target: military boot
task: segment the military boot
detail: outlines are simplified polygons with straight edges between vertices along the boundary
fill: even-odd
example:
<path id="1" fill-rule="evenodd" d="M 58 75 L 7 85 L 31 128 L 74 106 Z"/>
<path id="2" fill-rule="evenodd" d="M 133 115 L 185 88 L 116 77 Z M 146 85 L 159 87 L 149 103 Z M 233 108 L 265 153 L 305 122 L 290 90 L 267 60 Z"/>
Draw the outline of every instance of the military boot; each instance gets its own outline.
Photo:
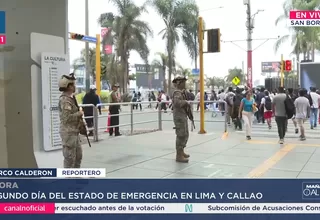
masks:
<path id="1" fill-rule="evenodd" d="M 185 149 L 182 150 L 184 158 L 189 158 L 190 156 L 190 155 L 185 153 L 184 150 Z"/>
<path id="2" fill-rule="evenodd" d="M 188 159 L 184 157 L 184 155 L 183 150 L 177 150 L 176 158 L 176 162 L 184 163 L 188 163 L 190 161 Z"/>

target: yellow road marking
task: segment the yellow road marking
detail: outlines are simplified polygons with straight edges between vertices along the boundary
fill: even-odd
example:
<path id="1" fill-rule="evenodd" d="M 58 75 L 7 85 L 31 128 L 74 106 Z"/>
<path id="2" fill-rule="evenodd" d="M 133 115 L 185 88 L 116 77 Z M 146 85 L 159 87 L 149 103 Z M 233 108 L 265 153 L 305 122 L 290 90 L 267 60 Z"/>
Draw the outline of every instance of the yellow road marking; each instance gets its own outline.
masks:
<path id="1" fill-rule="evenodd" d="M 247 177 L 252 178 L 260 177 L 264 174 L 275 165 L 282 159 L 291 151 L 295 148 L 296 145 L 292 144 L 288 144 L 283 147 L 277 152 L 272 156 L 250 172 L 247 176 Z"/>
<path id="2" fill-rule="evenodd" d="M 252 144 L 266 144 L 277 145 L 280 144 L 276 141 L 272 142 L 274 141 L 270 141 L 256 140 L 252 140 L 248 141 L 244 141 L 247 143 Z M 287 143 L 290 144 L 297 146 L 312 147 L 320 147 L 320 144 L 308 144 L 292 143 Z"/>
<path id="3" fill-rule="evenodd" d="M 244 141 L 247 143 L 254 144 L 280 144 L 277 142 L 270 141 L 256 140 L 252 140 L 248 141 Z"/>
<path id="4" fill-rule="evenodd" d="M 224 132 L 221 138 L 223 140 L 225 140 L 228 136 L 228 132 Z"/>

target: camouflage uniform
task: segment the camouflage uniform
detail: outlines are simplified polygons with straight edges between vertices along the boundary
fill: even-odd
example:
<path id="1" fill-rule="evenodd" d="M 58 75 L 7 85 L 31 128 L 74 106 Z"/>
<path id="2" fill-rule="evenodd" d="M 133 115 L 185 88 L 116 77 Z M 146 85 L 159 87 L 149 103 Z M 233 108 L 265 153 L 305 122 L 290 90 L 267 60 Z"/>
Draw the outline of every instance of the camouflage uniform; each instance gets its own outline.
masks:
<path id="1" fill-rule="evenodd" d="M 80 132 L 79 128 L 82 115 L 79 111 L 77 104 L 76 106 L 75 98 L 63 92 L 59 99 L 59 105 L 60 127 L 60 134 L 62 141 L 63 148 L 64 164 L 64 168 L 80 168 L 82 159 L 82 147 L 80 143 L 80 138 L 79 134 Z"/>
<path id="2" fill-rule="evenodd" d="M 187 100 L 185 93 L 184 95 L 185 90 L 179 89 L 179 80 L 182 81 L 187 80 L 183 77 L 178 77 L 173 80 L 173 83 L 177 84 L 176 85 L 177 89 L 173 94 L 173 100 L 172 98 L 173 106 L 173 119 L 175 127 L 176 133 L 176 150 L 177 152 L 176 157 L 176 161 L 179 162 L 188 162 L 189 155 L 184 153 L 184 148 L 186 147 L 188 140 L 189 136 L 188 123 L 188 119 L 186 109 L 187 108 L 189 104 Z"/>

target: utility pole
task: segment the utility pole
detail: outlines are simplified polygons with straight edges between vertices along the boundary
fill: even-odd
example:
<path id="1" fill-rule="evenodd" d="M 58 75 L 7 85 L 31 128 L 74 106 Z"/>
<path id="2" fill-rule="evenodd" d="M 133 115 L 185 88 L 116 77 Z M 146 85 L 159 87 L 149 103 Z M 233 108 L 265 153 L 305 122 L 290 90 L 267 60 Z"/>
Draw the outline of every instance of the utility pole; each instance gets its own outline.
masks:
<path id="1" fill-rule="evenodd" d="M 86 91 L 89 92 L 90 88 L 90 74 L 91 68 L 90 68 L 89 51 L 89 42 L 85 42 L 85 56 L 86 74 Z M 88 36 L 89 36 L 89 5 L 88 0 L 85 0 L 85 35 Z"/>
<path id="2" fill-rule="evenodd" d="M 198 54 L 198 50 L 197 45 L 198 45 L 197 36 L 197 32 L 195 32 L 194 35 L 194 39 L 195 49 L 194 47 L 195 52 L 195 56 L 194 60 L 195 64 L 195 69 L 198 69 L 198 65 L 197 64 L 198 60 L 197 58 Z M 195 95 L 196 95 L 199 89 L 199 81 L 198 77 L 195 81 L 195 92 L 194 90 Z"/>
<path id="3" fill-rule="evenodd" d="M 198 27 L 199 31 L 198 32 L 199 48 L 199 52 L 200 70 L 200 111 L 200 129 L 199 134 L 205 134 L 206 132 L 204 126 L 204 79 L 203 60 L 203 38 L 204 34 L 203 25 L 203 18 L 201 17 L 199 17 L 198 23 Z"/>
<path id="4" fill-rule="evenodd" d="M 252 40 L 253 20 L 251 16 L 251 4 L 250 0 L 244 0 L 244 4 L 246 4 L 247 8 L 247 19 L 246 23 L 247 31 L 247 86 L 250 88 L 252 88 Z"/>

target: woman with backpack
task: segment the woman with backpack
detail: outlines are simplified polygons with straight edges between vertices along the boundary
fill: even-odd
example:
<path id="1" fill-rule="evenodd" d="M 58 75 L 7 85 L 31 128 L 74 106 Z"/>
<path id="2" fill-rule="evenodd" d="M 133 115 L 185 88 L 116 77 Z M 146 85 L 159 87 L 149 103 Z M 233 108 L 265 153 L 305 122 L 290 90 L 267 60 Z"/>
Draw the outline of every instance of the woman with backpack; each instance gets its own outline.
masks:
<path id="1" fill-rule="evenodd" d="M 272 100 L 268 91 L 264 91 L 265 97 L 264 96 L 261 100 L 260 108 L 262 112 L 262 108 L 264 113 L 265 114 L 263 114 L 268 126 L 269 130 L 273 127 L 271 125 L 272 113 Z"/>

